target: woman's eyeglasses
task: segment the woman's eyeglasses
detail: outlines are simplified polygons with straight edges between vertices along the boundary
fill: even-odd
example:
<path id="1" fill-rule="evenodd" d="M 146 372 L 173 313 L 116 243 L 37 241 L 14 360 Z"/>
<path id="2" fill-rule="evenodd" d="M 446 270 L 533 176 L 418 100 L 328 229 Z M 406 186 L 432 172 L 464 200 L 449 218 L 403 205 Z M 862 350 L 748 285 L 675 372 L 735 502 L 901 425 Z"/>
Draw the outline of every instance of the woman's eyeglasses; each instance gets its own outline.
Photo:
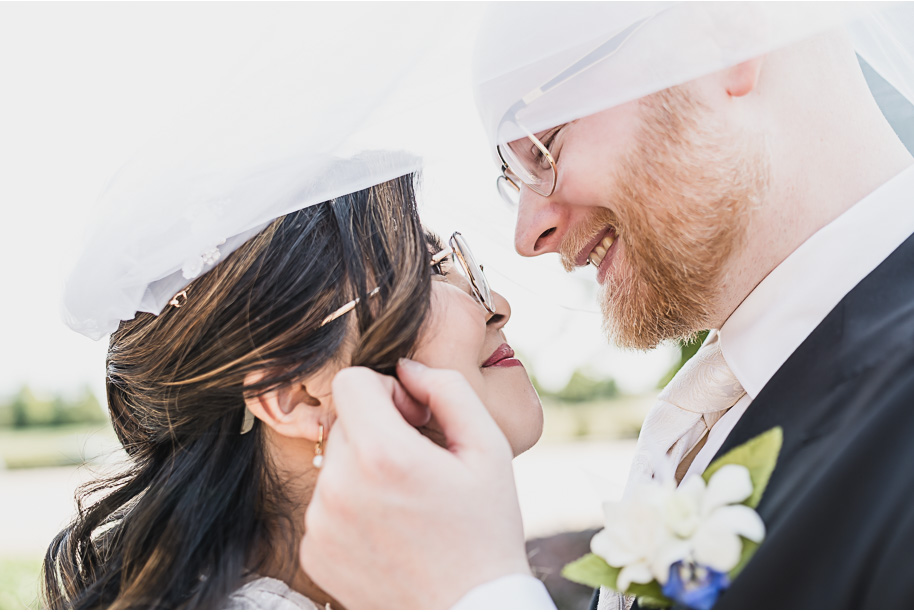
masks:
<path id="1" fill-rule="evenodd" d="M 454 232 L 448 242 L 448 247 L 435 254 L 431 259 L 430 266 L 437 266 L 448 257 L 452 257 L 457 267 L 464 275 L 472 288 L 472 293 L 476 300 L 490 313 L 496 313 L 496 308 L 490 287 L 484 274 L 482 266 L 478 264 L 462 235 L 458 232 Z M 332 321 L 353 310 L 360 300 L 356 298 L 340 307 L 324 319 L 320 326 L 323 326 Z M 368 293 L 369 298 L 379 294 L 380 286 Z"/>
<path id="2" fill-rule="evenodd" d="M 477 262 L 462 235 L 458 232 L 454 232 L 449 241 L 449 247 L 434 255 L 431 261 L 431 265 L 439 265 L 447 256 L 452 256 L 457 265 L 470 284 L 474 297 L 490 313 L 495 314 L 496 306 L 488 283 L 483 271 L 483 267 Z"/>

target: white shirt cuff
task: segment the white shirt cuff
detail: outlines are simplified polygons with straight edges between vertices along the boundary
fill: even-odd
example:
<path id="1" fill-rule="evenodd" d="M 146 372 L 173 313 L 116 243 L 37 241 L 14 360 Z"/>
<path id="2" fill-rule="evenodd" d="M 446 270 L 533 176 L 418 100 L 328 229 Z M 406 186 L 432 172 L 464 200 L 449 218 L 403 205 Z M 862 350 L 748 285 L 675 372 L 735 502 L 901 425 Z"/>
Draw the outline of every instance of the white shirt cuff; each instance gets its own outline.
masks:
<path id="1" fill-rule="evenodd" d="M 523 609 L 556 610 L 555 605 L 542 582 L 527 574 L 512 574 L 488 582 L 474 588 L 461 598 L 451 609 L 457 610 L 490 609 Z"/>

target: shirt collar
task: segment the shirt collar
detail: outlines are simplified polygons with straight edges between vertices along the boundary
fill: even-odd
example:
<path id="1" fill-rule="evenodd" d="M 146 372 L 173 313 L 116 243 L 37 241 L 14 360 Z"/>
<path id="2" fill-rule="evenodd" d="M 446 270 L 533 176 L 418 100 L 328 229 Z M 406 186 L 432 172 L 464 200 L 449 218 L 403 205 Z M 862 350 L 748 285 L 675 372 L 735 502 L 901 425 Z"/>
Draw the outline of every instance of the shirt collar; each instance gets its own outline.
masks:
<path id="1" fill-rule="evenodd" d="M 725 360 L 747 393 L 754 398 L 805 339 L 843 298 L 914 232 L 914 166 L 911 166 L 883 185 L 810 237 L 773 270 L 745 299 L 720 329 L 721 350 Z"/>

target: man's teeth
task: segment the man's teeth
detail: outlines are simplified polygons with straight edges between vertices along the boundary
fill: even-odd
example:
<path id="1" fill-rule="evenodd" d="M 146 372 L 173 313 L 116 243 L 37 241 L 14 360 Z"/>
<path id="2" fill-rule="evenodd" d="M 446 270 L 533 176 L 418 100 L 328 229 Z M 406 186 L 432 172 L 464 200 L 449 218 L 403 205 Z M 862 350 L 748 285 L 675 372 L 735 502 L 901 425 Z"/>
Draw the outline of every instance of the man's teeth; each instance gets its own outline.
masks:
<path id="1" fill-rule="evenodd" d="M 607 235 L 602 240 L 591 252 L 588 258 L 589 262 L 595 267 L 599 267 L 601 264 L 607 252 L 614 242 L 615 241 L 615 237 L 611 235 Z"/>

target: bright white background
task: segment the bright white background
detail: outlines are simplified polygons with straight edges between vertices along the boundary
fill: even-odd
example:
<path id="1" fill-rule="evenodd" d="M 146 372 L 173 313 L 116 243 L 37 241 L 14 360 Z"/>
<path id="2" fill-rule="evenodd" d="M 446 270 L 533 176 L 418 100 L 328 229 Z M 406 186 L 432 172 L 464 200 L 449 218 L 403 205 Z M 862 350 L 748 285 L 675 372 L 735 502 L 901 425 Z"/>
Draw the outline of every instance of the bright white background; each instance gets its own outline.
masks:
<path id="1" fill-rule="evenodd" d="M 26 382 L 36 389 L 69 391 L 87 382 L 103 398 L 105 341 L 93 342 L 65 328 L 59 316 L 60 286 L 83 238 L 87 216 L 114 172 L 171 120 L 228 77 L 253 46 L 265 39 L 278 20 L 299 19 L 310 21 L 328 18 L 328 28 L 309 28 L 331 36 L 345 35 L 345 28 L 330 27 L 339 12 L 322 5 L 186 4 L 42 4 L 0 4 L 0 204 L 2 211 L 0 329 L 0 394 L 10 393 Z M 651 388 L 673 361 L 675 352 L 670 346 L 646 355 L 610 349 L 603 337 L 594 298 L 596 286 L 590 270 L 567 276 L 553 257 L 525 261 L 514 253 L 511 211 L 502 204 L 493 187 L 497 172 L 468 91 L 456 103 L 450 132 L 455 163 L 427 167 L 422 197 L 424 222 L 440 233 L 462 230 L 487 268 L 491 284 L 511 301 L 515 314 L 507 329 L 509 339 L 545 386 L 561 387 L 575 368 L 584 367 L 597 375 L 613 376 L 624 390 L 636 392 Z M 360 4 L 350 4 L 347 10 L 358 11 Z"/>

